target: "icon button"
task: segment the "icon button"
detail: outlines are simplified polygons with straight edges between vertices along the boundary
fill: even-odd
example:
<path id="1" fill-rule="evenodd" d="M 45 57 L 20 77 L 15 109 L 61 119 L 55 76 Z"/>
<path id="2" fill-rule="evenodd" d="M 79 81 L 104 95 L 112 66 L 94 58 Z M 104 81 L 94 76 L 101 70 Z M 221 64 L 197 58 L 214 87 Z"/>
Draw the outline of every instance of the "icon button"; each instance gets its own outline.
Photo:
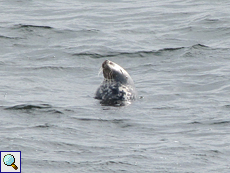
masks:
<path id="1" fill-rule="evenodd" d="M 12 166 L 16 171 L 18 168 L 15 164 L 15 159 L 13 155 L 12 154 L 8 154 L 4 156 L 3 160 L 4 164 L 8 166 Z"/>
<path id="2" fill-rule="evenodd" d="M 0 151 L 1 158 L 0 163 L 1 161 L 0 166 L 0 173 L 12 173 L 16 172 L 21 173 L 21 151 Z"/>

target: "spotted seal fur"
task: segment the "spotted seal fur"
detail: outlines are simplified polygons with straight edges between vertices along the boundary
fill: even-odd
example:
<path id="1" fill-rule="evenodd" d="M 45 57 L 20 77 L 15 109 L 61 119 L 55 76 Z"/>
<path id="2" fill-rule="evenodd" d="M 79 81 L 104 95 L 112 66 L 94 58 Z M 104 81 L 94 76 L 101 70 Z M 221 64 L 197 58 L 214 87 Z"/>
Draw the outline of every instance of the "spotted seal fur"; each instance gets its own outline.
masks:
<path id="1" fill-rule="evenodd" d="M 133 80 L 127 72 L 127 71 L 117 64 L 111 61 L 107 60 L 102 63 L 102 67 L 104 78 L 104 79 L 100 86 L 97 90 L 95 94 L 95 98 L 101 100 L 101 104 L 106 105 L 123 105 L 130 104 L 132 100 L 136 100 L 136 91 Z"/>

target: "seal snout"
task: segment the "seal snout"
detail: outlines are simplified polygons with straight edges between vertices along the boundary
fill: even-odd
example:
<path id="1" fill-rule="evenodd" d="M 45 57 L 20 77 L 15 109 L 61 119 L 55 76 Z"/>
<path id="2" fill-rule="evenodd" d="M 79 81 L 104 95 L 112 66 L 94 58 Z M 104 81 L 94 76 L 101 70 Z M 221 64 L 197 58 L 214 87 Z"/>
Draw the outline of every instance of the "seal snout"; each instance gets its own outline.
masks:
<path id="1" fill-rule="evenodd" d="M 107 65 L 109 60 L 105 60 L 102 64 L 102 67 L 103 69 L 106 68 Z"/>
<path id="2" fill-rule="evenodd" d="M 108 68 L 109 65 L 113 65 L 113 62 L 108 60 L 106 60 L 102 63 L 102 67 L 103 69 Z"/>

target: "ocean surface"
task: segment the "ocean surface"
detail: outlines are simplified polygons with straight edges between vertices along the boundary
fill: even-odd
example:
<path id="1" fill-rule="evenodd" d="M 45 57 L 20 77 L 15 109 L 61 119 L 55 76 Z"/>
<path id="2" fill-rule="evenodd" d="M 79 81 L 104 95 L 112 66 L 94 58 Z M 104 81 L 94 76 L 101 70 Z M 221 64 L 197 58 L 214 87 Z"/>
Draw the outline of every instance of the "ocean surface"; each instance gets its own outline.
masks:
<path id="1" fill-rule="evenodd" d="M 0 151 L 22 151 L 22 172 L 27 173 L 71 172 L 82 173 L 118 173 L 122 172 L 135 173 L 230 173 L 230 168 L 230 4 L 229 0 L 214 1 L 200 0 L 167 0 L 163 1 L 151 0 L 142 1 L 124 0 L 88 0 L 65 0 L 17 0 L 13 1 L 1 0 L 0 5 L 0 117 Z M 117 107 L 101 105 L 99 100 L 94 99 L 95 92 L 104 78 L 99 72 L 101 65 L 106 59 L 113 61 L 125 68 L 134 80 L 138 95 L 138 99 L 128 106 Z"/>

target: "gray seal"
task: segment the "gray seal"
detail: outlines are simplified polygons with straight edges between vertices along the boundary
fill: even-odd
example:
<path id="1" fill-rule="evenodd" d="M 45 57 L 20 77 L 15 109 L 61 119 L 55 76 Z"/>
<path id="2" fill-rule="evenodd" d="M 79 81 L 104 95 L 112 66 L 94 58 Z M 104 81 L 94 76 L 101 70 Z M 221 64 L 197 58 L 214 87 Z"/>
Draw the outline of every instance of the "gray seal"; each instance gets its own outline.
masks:
<path id="1" fill-rule="evenodd" d="M 131 103 L 131 101 L 136 99 L 136 91 L 133 80 L 132 79 L 126 70 L 124 70 L 121 66 L 111 61 L 107 60 L 102 63 L 102 67 L 104 78 L 104 79 L 100 86 L 97 90 L 95 94 L 95 98 L 101 100 L 101 104 L 104 105 L 108 105 L 121 106 L 126 105 Z"/>

